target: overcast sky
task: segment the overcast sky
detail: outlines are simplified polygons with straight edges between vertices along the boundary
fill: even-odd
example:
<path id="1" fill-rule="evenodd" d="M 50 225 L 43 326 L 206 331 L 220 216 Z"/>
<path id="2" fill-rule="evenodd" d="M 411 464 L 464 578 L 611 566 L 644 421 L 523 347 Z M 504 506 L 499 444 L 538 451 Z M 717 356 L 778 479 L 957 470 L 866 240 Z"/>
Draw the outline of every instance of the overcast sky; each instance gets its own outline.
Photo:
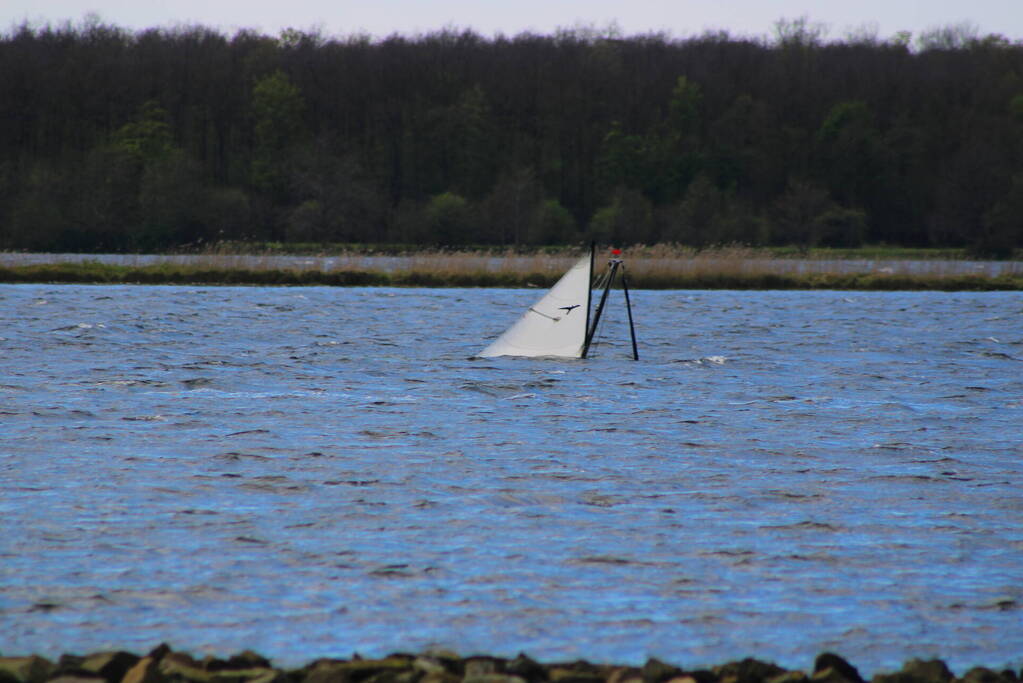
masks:
<path id="1" fill-rule="evenodd" d="M 1023 40 L 1023 0 L 784 0 L 273 0 L 0 0 L 0 28 L 5 31 L 26 20 L 34 24 L 78 22 L 92 12 L 105 22 L 131 29 L 197 24 L 219 29 L 229 35 L 239 28 L 251 28 L 275 36 L 282 28 L 319 29 L 327 36 L 341 36 L 364 32 L 378 38 L 394 33 L 410 35 L 446 27 L 472 28 L 485 35 L 511 35 L 528 30 L 545 34 L 562 27 L 589 26 L 604 28 L 614 22 L 625 35 L 662 30 L 678 38 L 721 28 L 734 35 L 769 35 L 776 19 L 806 17 L 829 28 L 828 38 L 841 38 L 855 30 L 872 26 L 883 39 L 903 30 L 917 33 L 930 28 L 970 22 L 983 34 L 998 33 L 1015 40 Z"/>

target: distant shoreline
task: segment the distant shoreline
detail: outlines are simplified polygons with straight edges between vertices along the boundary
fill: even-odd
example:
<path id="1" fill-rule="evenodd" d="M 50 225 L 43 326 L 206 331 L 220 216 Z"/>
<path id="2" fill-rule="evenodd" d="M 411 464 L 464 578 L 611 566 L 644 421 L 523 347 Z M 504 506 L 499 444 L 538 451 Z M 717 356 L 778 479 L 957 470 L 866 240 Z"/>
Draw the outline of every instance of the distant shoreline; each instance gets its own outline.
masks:
<path id="1" fill-rule="evenodd" d="M 329 257 L 227 254 L 149 256 L 111 255 L 104 259 L 88 255 L 38 255 L 0 254 L 0 283 L 123 284 L 299 286 L 341 286 L 545 288 L 553 285 L 572 261 L 573 256 L 543 254 L 520 256 L 455 252 L 388 256 L 353 255 Z M 984 262 L 945 260 L 908 260 L 809 258 L 772 258 L 756 251 L 726 250 L 685 254 L 626 254 L 630 286 L 637 289 L 833 290 L 888 291 L 1023 291 L 1023 265 L 1019 262 Z"/>

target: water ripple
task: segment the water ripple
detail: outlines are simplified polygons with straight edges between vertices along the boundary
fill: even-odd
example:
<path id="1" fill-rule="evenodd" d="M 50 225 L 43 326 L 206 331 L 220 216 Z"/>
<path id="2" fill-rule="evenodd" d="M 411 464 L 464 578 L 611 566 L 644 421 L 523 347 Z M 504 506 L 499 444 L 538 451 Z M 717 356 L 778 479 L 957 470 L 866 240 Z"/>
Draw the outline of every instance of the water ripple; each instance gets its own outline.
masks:
<path id="1" fill-rule="evenodd" d="M 624 316 L 612 308 L 597 355 L 587 362 L 472 358 L 536 293 L 522 290 L 128 287 L 20 285 L 0 287 L 0 421 L 0 651 L 56 653 L 116 647 L 143 650 L 165 640 L 177 648 L 220 653 L 252 648 L 284 660 L 445 646 L 459 651 L 639 663 L 651 655 L 695 667 L 751 654 L 801 668 L 823 649 L 837 649 L 867 671 L 898 666 L 908 656 L 939 656 L 961 671 L 977 663 L 1021 665 L 1023 585 L 1023 376 L 1020 372 L 1023 298 L 1019 293 L 636 292 L 642 361 L 628 359 Z"/>

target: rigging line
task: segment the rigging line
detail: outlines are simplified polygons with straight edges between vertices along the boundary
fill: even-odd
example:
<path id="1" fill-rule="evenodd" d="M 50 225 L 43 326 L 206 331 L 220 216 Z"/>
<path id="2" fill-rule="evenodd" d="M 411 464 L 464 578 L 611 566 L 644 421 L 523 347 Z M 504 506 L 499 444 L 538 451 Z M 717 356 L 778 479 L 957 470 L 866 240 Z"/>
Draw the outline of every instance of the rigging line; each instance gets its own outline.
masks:
<path id="1" fill-rule="evenodd" d="M 557 317 L 548 315 L 539 311 L 532 307 L 528 310 L 535 313 L 538 315 L 556 322 L 560 321 L 561 317 Z"/>
<path id="2" fill-rule="evenodd" d="M 606 314 L 597 320 L 597 324 L 591 337 L 590 350 L 600 346 L 600 341 L 602 337 L 602 333 L 607 323 L 608 317 Z M 597 289 L 602 289 L 608 285 L 608 278 L 612 276 L 612 272 L 609 268 L 602 276 L 600 285 Z M 604 300 L 604 308 L 607 309 L 607 305 L 610 300 L 610 291 L 614 289 L 614 283 L 612 280 L 608 289 L 608 295 Z"/>
<path id="3" fill-rule="evenodd" d="M 591 340 L 590 348 L 593 349 L 600 346 L 600 342 L 603 330 L 606 324 L 607 316 L 603 316 L 598 322 L 596 328 L 593 333 Z"/>

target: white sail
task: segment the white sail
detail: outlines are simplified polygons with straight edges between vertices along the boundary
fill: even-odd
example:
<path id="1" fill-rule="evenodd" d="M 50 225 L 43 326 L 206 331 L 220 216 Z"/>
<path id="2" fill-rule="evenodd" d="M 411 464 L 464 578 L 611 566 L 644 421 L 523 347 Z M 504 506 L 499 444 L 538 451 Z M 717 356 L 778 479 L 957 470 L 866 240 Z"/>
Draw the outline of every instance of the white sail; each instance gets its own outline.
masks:
<path id="1" fill-rule="evenodd" d="M 513 356 L 537 357 L 541 356 L 575 358 L 581 357 L 585 340 L 591 278 L 591 265 L 592 259 L 589 255 L 582 258 L 538 301 L 513 325 L 480 353 L 480 357 Z"/>

